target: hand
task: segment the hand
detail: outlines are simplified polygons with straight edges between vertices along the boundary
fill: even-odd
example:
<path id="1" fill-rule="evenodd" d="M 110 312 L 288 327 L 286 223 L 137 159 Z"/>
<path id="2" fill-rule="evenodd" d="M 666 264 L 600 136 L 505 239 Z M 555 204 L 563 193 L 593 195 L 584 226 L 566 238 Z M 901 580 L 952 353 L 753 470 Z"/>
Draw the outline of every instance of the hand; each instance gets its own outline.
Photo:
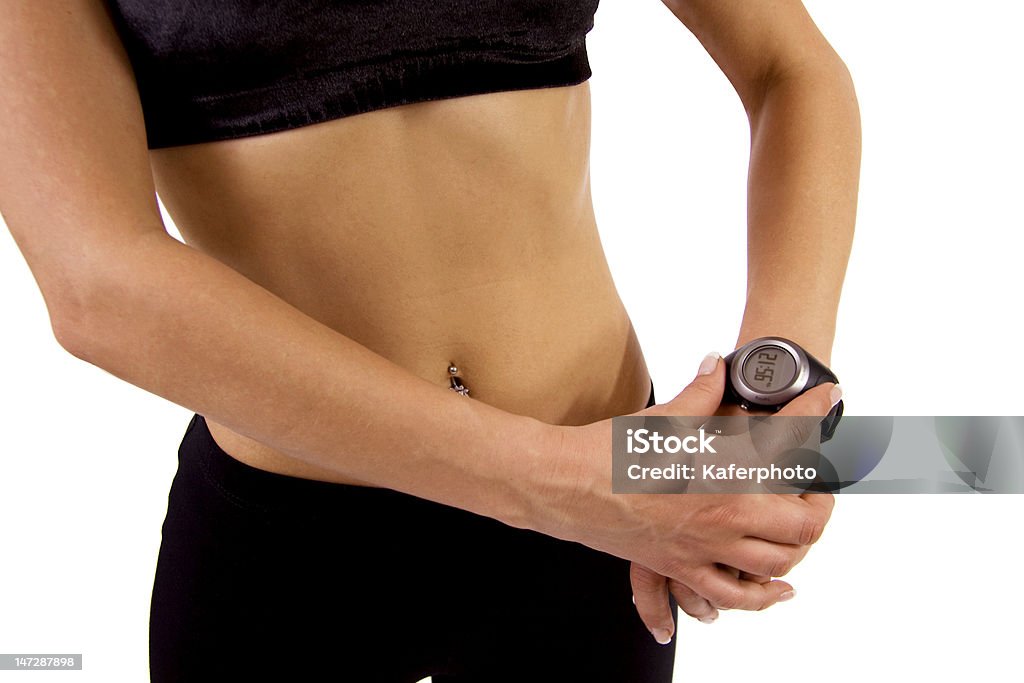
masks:
<path id="1" fill-rule="evenodd" d="M 765 494 L 703 494 L 699 495 L 611 494 L 610 419 L 589 426 L 568 428 L 564 436 L 576 468 L 575 489 L 564 504 L 555 529 L 543 531 L 634 561 L 632 575 L 638 611 L 659 642 L 667 642 L 667 636 L 654 630 L 666 627 L 670 638 L 673 624 L 666 600 L 670 589 L 686 612 L 700 618 L 716 617 L 717 609 L 763 609 L 789 596 L 793 587 L 784 581 L 753 581 L 749 577 L 783 576 L 804 557 L 810 545 L 818 539 L 831 513 L 833 500 L 830 494 L 787 495 Z M 719 408 L 724 388 L 724 364 L 715 357 L 688 387 L 670 402 L 639 411 L 634 415 L 672 415 L 709 416 Z M 830 385 L 823 385 L 796 398 L 785 410 L 791 414 L 825 416 L 831 408 Z"/>
<path id="2" fill-rule="evenodd" d="M 633 602 L 641 619 L 657 642 L 667 645 L 674 633 L 675 625 L 669 597 L 670 593 L 674 596 L 681 610 L 690 616 L 706 624 L 715 622 L 719 615 L 719 608 L 686 584 L 662 575 L 636 562 L 632 562 L 630 568 L 630 579 L 633 592 Z M 722 567 L 739 581 L 765 584 L 772 581 L 772 577 L 744 572 L 731 567 Z M 786 601 L 795 596 L 795 589 L 791 588 L 779 595 L 778 602 Z M 786 582 L 775 582 L 784 585 L 790 585 Z"/>
<path id="3" fill-rule="evenodd" d="M 709 603 L 687 587 L 674 581 L 675 585 L 672 592 L 683 611 L 704 623 L 712 623 L 718 617 L 718 611 Z M 722 417 L 763 416 L 775 415 L 775 411 L 763 409 L 743 409 L 738 404 L 729 402 L 722 402 L 713 415 Z M 763 584 L 771 580 L 770 576 L 751 574 L 737 570 L 733 568 L 728 568 L 737 578 Z"/>
<path id="4" fill-rule="evenodd" d="M 670 593 L 674 596 L 682 611 L 704 623 L 713 623 L 718 617 L 718 608 L 687 585 L 661 575 L 647 567 L 633 561 L 630 571 L 630 578 L 634 596 L 634 603 L 641 618 L 658 643 L 666 644 L 670 641 L 674 631 L 674 622 L 669 597 Z M 720 416 L 730 416 L 774 415 L 776 411 L 758 410 L 745 410 L 732 403 L 721 403 L 713 415 Z M 737 580 L 765 584 L 771 582 L 770 576 L 744 572 L 731 567 L 725 567 Z M 796 594 L 793 589 L 780 595 L 779 601 L 788 600 Z"/>

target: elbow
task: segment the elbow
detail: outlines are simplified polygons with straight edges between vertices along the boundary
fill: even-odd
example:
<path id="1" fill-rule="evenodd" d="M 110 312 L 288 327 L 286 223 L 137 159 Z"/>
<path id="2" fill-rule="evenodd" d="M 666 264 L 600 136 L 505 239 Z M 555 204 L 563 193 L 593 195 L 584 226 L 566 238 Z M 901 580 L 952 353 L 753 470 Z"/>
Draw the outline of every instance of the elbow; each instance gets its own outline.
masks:
<path id="1" fill-rule="evenodd" d="M 138 275 L 145 267 L 135 253 L 129 252 L 129 247 L 97 249 L 81 249 L 73 259 L 68 258 L 52 261 L 34 269 L 48 312 L 52 332 L 58 344 L 76 358 L 103 367 L 102 362 L 111 360 L 108 352 L 118 352 L 119 338 L 130 334 L 138 310 L 136 306 L 143 290 Z"/>
<path id="2" fill-rule="evenodd" d="M 832 52 L 833 57 L 829 61 L 811 81 L 811 87 L 823 93 L 830 98 L 832 108 L 850 124 L 859 130 L 860 126 L 860 109 L 852 74 L 845 63 L 839 56 Z"/>
<path id="3" fill-rule="evenodd" d="M 850 70 L 844 61 L 830 47 L 821 54 L 816 57 L 782 70 L 778 80 L 783 81 L 791 80 L 802 83 L 803 87 L 817 91 L 824 91 L 847 98 L 851 103 L 856 103 L 856 96 L 853 78 Z"/>
<path id="4" fill-rule="evenodd" d="M 780 93 L 804 95 L 809 93 L 819 95 L 827 93 L 833 97 L 838 95 L 856 105 L 856 97 L 853 78 L 848 66 L 829 45 L 819 50 L 790 59 L 777 59 L 768 64 L 742 87 L 737 89 L 741 100 L 749 116 L 755 116 L 773 96 Z"/>
<path id="5" fill-rule="evenodd" d="M 101 337 L 97 332 L 101 315 L 101 306 L 109 307 L 112 302 L 101 303 L 104 298 L 96 294 L 97 286 L 87 282 L 77 282 L 44 290 L 44 299 L 47 307 L 52 332 L 57 343 L 70 354 L 81 360 L 95 364 L 98 352 L 98 343 Z"/>
<path id="6" fill-rule="evenodd" d="M 793 109 L 793 103 L 800 103 L 826 115 L 833 121 L 845 121 L 845 125 L 859 129 L 860 111 L 852 74 L 843 60 L 830 48 L 816 57 L 782 66 L 777 65 L 766 71 L 759 80 L 759 86 L 747 88 L 746 97 L 741 96 L 752 130 L 757 130 L 767 111 L 780 107 L 789 110 Z"/>
<path id="7" fill-rule="evenodd" d="M 55 318 L 51 315 L 51 327 L 56 341 L 62 348 L 73 356 L 81 360 L 92 363 L 92 359 L 94 355 L 88 342 L 89 337 L 74 325 L 68 323 L 62 318 Z"/>
<path id="8" fill-rule="evenodd" d="M 845 94 L 851 104 L 859 110 L 853 76 L 847 65 L 838 55 L 833 52 L 834 58 L 832 59 L 827 72 L 827 76 L 829 80 L 838 91 Z"/>
<path id="9" fill-rule="evenodd" d="M 94 355 L 91 341 L 93 337 L 88 328 L 88 310 L 78 302 L 67 302 L 62 299 L 59 303 L 51 302 L 50 296 L 46 298 L 52 332 L 57 343 L 66 351 L 77 358 L 89 362 Z"/>
<path id="10" fill-rule="evenodd" d="M 856 139 L 858 148 L 860 144 L 861 126 L 861 119 L 860 108 L 852 74 L 843 60 L 833 53 L 834 57 L 826 72 L 817 83 L 816 87 L 825 88 L 831 98 L 831 106 L 836 113 L 837 120 L 842 120 L 845 127 L 852 139 Z"/>

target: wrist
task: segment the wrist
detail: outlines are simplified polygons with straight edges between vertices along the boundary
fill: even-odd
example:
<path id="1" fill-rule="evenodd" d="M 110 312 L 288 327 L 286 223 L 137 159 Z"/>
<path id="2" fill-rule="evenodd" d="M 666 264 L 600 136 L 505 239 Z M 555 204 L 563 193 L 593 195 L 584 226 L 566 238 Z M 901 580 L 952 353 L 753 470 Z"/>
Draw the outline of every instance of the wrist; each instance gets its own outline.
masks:
<path id="1" fill-rule="evenodd" d="M 527 428 L 533 433 L 529 438 L 531 456 L 528 462 L 523 462 L 518 502 L 515 506 L 517 517 L 507 523 L 565 540 L 577 540 L 578 512 L 592 494 L 602 486 L 611 491 L 610 448 L 608 454 L 607 477 L 603 477 L 603 469 L 599 470 L 600 458 L 596 458 L 584 446 L 586 427 L 554 425 L 539 422 Z"/>
<path id="2" fill-rule="evenodd" d="M 805 326 L 779 322 L 769 325 L 744 325 L 737 338 L 734 350 L 739 348 L 753 340 L 765 337 L 777 336 L 792 340 L 825 365 L 830 366 L 834 333 L 834 329 L 809 328 Z"/>
<path id="3" fill-rule="evenodd" d="M 809 298 L 806 291 L 802 292 L 789 288 L 760 286 L 749 291 L 736 344 L 737 348 L 755 339 L 771 336 L 779 336 L 792 340 L 828 367 L 831 363 L 831 355 L 835 332 L 837 309 L 833 297 L 817 297 Z"/>
<path id="4" fill-rule="evenodd" d="M 558 527 L 558 522 L 576 474 L 576 459 L 572 454 L 571 427 L 554 425 L 526 416 L 506 414 L 500 425 L 490 430 L 492 447 L 487 474 L 481 480 L 482 507 L 479 512 L 514 527 L 549 533 Z"/>

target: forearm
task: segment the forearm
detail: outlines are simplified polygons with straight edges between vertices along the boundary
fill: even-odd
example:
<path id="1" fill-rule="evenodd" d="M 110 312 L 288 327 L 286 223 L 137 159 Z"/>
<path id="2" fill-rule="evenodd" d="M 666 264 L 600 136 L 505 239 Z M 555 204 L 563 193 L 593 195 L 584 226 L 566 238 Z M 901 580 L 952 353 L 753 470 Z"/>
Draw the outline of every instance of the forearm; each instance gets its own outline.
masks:
<path id="1" fill-rule="evenodd" d="M 769 333 L 793 338 L 826 364 L 830 361 L 838 305 L 854 230 L 859 176 L 861 141 L 859 110 L 853 86 L 845 67 L 840 64 L 794 73 L 775 80 L 750 114 L 752 144 L 748 184 L 748 275 L 746 305 L 737 345 Z"/>
<path id="2" fill-rule="evenodd" d="M 530 418 L 512 415 L 423 380 L 306 315 L 214 259 L 157 231 L 118 245 L 106 245 L 104 252 L 117 254 L 98 275 L 78 276 L 77 286 L 50 311 L 59 340 L 72 353 L 129 382 L 296 457 L 376 485 L 388 487 L 525 526 L 551 473 L 543 468 L 550 427 Z"/>

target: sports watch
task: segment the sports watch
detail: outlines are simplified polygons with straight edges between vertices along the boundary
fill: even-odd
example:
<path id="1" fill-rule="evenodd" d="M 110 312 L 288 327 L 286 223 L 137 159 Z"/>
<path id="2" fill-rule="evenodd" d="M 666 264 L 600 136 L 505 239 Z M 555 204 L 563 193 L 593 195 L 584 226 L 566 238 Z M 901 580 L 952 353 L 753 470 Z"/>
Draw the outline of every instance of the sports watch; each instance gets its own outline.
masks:
<path id="1" fill-rule="evenodd" d="M 793 341 L 780 337 L 763 337 L 747 343 L 725 357 L 726 369 L 726 385 L 724 401 L 736 404 L 746 410 L 757 408 L 777 411 L 794 398 L 814 387 L 827 382 L 838 383 L 838 379 L 831 370 Z M 843 412 L 843 402 L 839 401 L 822 421 L 821 442 L 829 440 L 833 435 Z"/>

